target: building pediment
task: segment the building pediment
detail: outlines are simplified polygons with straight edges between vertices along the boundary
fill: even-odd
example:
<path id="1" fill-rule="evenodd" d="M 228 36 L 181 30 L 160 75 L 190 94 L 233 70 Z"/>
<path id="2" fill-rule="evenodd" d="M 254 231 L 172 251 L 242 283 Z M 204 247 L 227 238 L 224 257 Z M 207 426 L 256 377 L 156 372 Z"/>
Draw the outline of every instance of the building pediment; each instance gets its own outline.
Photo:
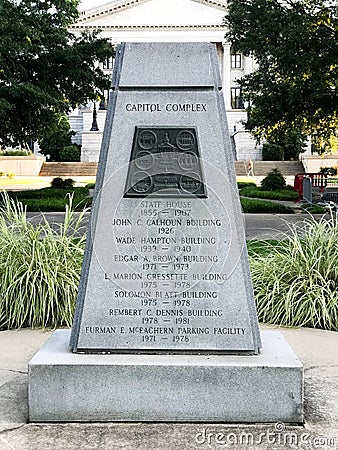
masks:
<path id="1" fill-rule="evenodd" d="M 200 0 L 133 0 L 125 1 L 117 0 L 83 12 L 77 22 L 73 25 L 72 29 L 91 28 L 103 29 L 108 28 L 123 29 L 138 28 L 160 28 L 213 27 L 221 27 L 223 18 L 226 12 L 226 1 Z"/>

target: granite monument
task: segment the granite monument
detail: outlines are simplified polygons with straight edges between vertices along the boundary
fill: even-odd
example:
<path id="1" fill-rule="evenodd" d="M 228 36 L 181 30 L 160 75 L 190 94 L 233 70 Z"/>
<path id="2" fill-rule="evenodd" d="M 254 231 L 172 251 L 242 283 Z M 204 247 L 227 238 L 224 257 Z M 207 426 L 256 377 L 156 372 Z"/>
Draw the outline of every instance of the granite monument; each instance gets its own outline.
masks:
<path id="1" fill-rule="evenodd" d="M 205 43 L 142 43 L 121 45 L 117 51 L 109 108 L 105 127 L 92 213 L 73 326 L 69 342 L 68 331 L 58 330 L 31 362 L 29 391 L 30 421 L 149 421 L 302 422 L 302 366 L 279 332 L 265 332 L 260 336 L 245 242 L 244 230 L 215 47 Z"/>

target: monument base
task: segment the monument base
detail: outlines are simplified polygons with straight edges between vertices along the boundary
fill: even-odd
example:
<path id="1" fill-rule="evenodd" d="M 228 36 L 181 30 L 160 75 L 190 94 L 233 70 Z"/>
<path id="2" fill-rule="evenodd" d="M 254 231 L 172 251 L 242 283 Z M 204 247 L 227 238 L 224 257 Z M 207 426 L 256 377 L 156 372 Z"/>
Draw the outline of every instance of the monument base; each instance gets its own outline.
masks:
<path id="1" fill-rule="evenodd" d="M 279 331 L 262 331 L 262 353 L 256 356 L 160 355 L 140 355 L 130 354 L 110 355 L 72 354 L 69 349 L 69 330 L 57 330 L 29 363 L 29 421 L 34 422 L 118 422 L 202 422 L 245 423 L 272 422 L 301 423 L 303 419 L 303 367 Z"/>

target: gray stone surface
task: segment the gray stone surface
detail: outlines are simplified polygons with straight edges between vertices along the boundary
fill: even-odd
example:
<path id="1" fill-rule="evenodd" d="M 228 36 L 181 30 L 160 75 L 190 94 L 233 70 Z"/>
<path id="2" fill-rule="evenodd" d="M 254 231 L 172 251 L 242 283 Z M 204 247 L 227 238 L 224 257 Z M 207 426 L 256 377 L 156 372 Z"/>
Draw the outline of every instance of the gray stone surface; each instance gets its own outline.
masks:
<path id="1" fill-rule="evenodd" d="M 303 422 L 302 401 L 302 365 L 280 333 L 273 331 L 263 332 L 263 352 L 256 356 L 154 355 L 81 355 L 71 353 L 68 347 L 69 334 L 68 330 L 57 330 L 29 363 L 29 420 L 35 422 L 119 421 L 136 422 L 142 421 L 211 422 Z"/>
<path id="2" fill-rule="evenodd" d="M 153 88 L 188 87 L 213 87 L 216 83 L 217 87 L 221 87 L 221 80 L 218 71 L 214 70 L 218 63 L 215 52 L 210 51 L 210 45 L 206 43 L 179 43 L 136 43 L 126 44 L 123 50 L 118 50 L 124 52 L 124 56 L 119 84 L 121 88 L 132 87 L 149 87 Z"/>
<path id="3" fill-rule="evenodd" d="M 256 239 L 275 239 L 279 240 L 288 238 L 291 234 L 289 227 L 296 224 L 302 226 L 303 221 L 307 219 L 307 215 L 301 214 L 254 214 L 244 214 L 245 234 L 247 240 Z M 27 213 L 30 222 L 35 224 L 42 223 L 45 217 L 49 223 L 54 224 L 64 223 L 64 213 L 37 213 Z M 82 228 L 82 232 L 87 232 L 89 218 L 89 214 L 87 214 Z M 322 215 L 316 215 L 314 216 L 318 221 L 324 216 Z"/>
<path id="4" fill-rule="evenodd" d="M 236 186 L 233 160 L 222 94 L 218 86 L 219 75 L 215 47 L 210 44 L 153 44 L 125 44 L 120 47 L 114 75 L 114 88 L 106 123 L 90 230 L 82 274 L 71 342 L 73 350 L 77 352 L 156 352 L 257 353 L 260 346 L 260 339 L 246 250 L 243 220 Z M 158 196 L 159 192 L 138 198 L 125 198 L 125 189 L 136 130 L 148 128 L 194 128 L 197 133 L 199 156 L 199 168 L 206 186 L 207 198 L 198 198 L 168 189 L 171 195 Z M 170 174 L 172 157 L 180 158 L 186 154 L 187 148 L 158 155 L 163 159 L 163 174 Z M 159 152 L 162 144 L 158 142 L 152 146 Z M 152 140 L 143 143 L 146 152 Z M 155 87 L 160 83 L 161 89 Z"/>

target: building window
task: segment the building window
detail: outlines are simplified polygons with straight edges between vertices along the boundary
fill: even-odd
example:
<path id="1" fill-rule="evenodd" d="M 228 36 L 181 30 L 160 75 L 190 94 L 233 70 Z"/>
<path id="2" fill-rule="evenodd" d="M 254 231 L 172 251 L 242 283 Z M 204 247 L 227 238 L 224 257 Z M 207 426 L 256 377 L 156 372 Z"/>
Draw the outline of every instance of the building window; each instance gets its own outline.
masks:
<path id="1" fill-rule="evenodd" d="M 112 69 L 113 67 L 114 60 L 113 57 L 109 57 L 111 58 L 107 58 L 103 63 L 103 69 L 106 70 Z"/>
<path id="2" fill-rule="evenodd" d="M 237 87 L 233 88 L 231 88 L 231 103 L 232 109 L 244 109 L 244 103 L 242 97 L 241 89 Z"/>
<path id="3" fill-rule="evenodd" d="M 242 69 L 242 54 L 231 54 L 231 68 Z"/>

